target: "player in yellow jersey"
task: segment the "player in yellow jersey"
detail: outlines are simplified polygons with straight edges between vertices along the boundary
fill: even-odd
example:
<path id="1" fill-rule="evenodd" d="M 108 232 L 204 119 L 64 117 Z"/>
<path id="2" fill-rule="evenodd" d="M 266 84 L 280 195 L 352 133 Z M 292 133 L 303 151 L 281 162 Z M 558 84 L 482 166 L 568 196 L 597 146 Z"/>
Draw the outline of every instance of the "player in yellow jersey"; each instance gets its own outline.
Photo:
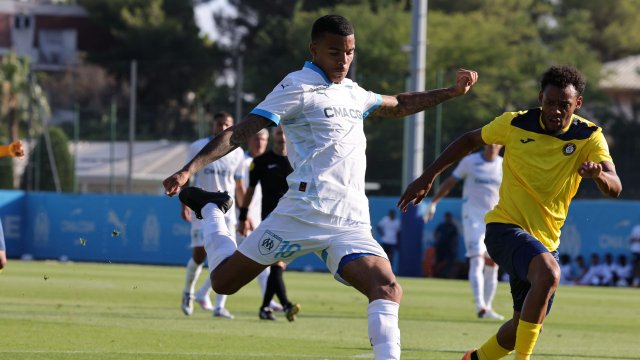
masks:
<path id="1" fill-rule="evenodd" d="M 398 203 L 399 208 L 404 211 L 410 203 L 417 204 L 426 196 L 435 178 L 448 167 L 483 144 L 505 144 L 503 175 L 498 205 L 485 216 L 486 228 L 485 244 L 490 255 L 509 275 L 514 309 L 513 318 L 503 324 L 497 333 L 478 349 L 467 352 L 462 360 L 475 360 L 500 359 L 515 350 L 517 360 L 530 359 L 544 320 L 550 309 L 561 276 L 557 252 L 560 236 L 560 229 L 566 218 L 570 202 L 577 191 L 582 178 L 592 178 L 602 193 L 610 197 L 618 197 L 622 189 L 601 128 L 573 113 L 582 106 L 585 81 L 579 70 L 569 66 L 553 66 L 542 75 L 539 97 L 541 107 L 524 111 L 504 113 L 482 128 L 466 133 L 456 140 L 426 169 L 422 175 L 408 186 Z"/>
<path id="2" fill-rule="evenodd" d="M 8 145 L 0 145 L 0 157 L 10 156 L 13 157 L 24 157 L 24 149 L 22 143 L 19 141 L 15 141 Z M 0 221 L 0 273 L 4 268 L 7 261 L 3 229 Z"/>

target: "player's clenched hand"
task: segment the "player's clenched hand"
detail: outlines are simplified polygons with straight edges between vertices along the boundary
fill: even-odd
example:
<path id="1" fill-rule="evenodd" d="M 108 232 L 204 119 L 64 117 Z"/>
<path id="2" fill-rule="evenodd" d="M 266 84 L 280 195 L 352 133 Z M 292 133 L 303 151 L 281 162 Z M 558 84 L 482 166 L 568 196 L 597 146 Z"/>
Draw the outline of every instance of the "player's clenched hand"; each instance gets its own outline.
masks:
<path id="1" fill-rule="evenodd" d="M 23 145 L 21 141 L 14 141 L 9 145 L 10 147 L 10 152 L 11 156 L 18 157 L 22 157 L 26 154 L 25 153 Z"/>
<path id="2" fill-rule="evenodd" d="M 476 71 L 463 69 L 458 69 L 456 75 L 456 84 L 455 89 L 457 94 L 460 95 L 466 94 L 472 86 L 476 83 L 478 79 L 478 75 Z"/>
<path id="3" fill-rule="evenodd" d="M 172 196 L 178 193 L 183 185 L 186 184 L 189 179 L 189 175 L 187 171 L 182 170 L 175 173 L 163 181 L 163 185 L 165 189 L 165 195 Z"/>
<path id="4" fill-rule="evenodd" d="M 409 204 L 412 203 L 415 205 L 419 204 L 424 198 L 426 196 L 432 185 L 433 179 L 429 180 L 424 178 L 424 176 L 421 176 L 408 185 L 408 186 L 396 206 L 401 210 L 399 211 L 405 212 Z"/>
<path id="5" fill-rule="evenodd" d="M 579 175 L 580 175 L 584 178 L 598 178 L 602 172 L 602 165 L 598 163 L 587 161 L 588 162 L 583 162 L 578 170 Z"/>

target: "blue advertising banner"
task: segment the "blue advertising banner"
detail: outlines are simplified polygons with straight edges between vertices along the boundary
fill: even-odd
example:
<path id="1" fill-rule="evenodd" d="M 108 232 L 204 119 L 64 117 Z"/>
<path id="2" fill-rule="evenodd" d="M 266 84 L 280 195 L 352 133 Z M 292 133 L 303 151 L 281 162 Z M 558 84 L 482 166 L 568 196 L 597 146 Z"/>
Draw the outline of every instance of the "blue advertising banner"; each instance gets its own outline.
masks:
<path id="1" fill-rule="evenodd" d="M 8 258 L 18 258 L 26 254 L 35 259 L 65 259 L 77 261 L 137 263 L 150 264 L 184 265 L 191 255 L 190 244 L 190 225 L 181 219 L 178 199 L 157 195 L 58 194 L 15 191 L 0 191 L 0 216 L 3 225 Z M 640 202 L 619 200 L 574 200 L 562 231 L 560 252 L 574 256 L 595 253 L 629 254 L 629 235 L 632 227 L 640 222 Z M 404 219 L 400 248 L 394 262 L 394 269 L 404 276 L 419 276 L 424 250 L 433 244 L 433 232 L 447 211 L 452 212 L 462 235 L 460 199 L 443 199 L 439 204 L 434 219 L 426 224 L 422 223 L 423 203 L 410 213 L 411 220 Z M 381 238 L 375 229 L 377 223 L 392 209 L 401 217 L 395 206 L 397 197 L 370 197 L 370 210 L 374 237 Z M 326 271 L 323 262 L 312 253 L 294 261 L 288 268 L 309 271 Z M 463 239 L 461 234 L 458 239 L 458 259 L 464 259 Z"/>

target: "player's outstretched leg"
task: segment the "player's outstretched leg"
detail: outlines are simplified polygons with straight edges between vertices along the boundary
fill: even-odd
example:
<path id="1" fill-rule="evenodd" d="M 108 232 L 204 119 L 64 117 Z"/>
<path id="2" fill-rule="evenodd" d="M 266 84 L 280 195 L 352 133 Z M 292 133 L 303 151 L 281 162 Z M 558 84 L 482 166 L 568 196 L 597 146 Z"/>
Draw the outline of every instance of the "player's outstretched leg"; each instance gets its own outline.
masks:
<path id="1" fill-rule="evenodd" d="M 219 265 L 233 254 L 237 247 L 235 240 L 231 235 L 227 226 L 224 215 L 233 204 L 231 197 L 225 192 L 210 192 L 194 187 L 187 187 L 180 192 L 179 197 L 181 202 L 195 212 L 197 218 L 203 219 L 203 235 L 208 262 L 208 266 L 211 272 Z"/>
<path id="2" fill-rule="evenodd" d="M 402 297 L 402 289 L 396 280 L 388 259 L 372 255 L 357 258 L 344 264 L 340 276 L 369 299 L 368 312 L 368 331 L 375 358 L 379 360 L 389 360 L 400 359 L 401 354 L 400 339 L 400 330 L 398 324 L 399 303 Z"/>

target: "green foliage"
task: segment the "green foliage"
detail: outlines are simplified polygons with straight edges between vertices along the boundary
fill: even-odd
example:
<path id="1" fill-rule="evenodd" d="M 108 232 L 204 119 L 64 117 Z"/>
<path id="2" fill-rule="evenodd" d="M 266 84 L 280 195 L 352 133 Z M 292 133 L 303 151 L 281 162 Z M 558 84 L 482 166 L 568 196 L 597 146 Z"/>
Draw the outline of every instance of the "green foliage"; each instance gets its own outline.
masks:
<path id="1" fill-rule="evenodd" d="M 34 80 L 32 84 L 29 84 L 30 61 L 28 57 L 18 56 L 15 53 L 11 52 L 2 57 L 0 64 L 0 118 L 8 125 L 8 133 L 11 141 L 19 140 L 19 129 L 21 125 L 25 125 L 29 116 L 29 101 L 31 101 L 31 115 L 35 123 L 41 123 L 43 118 L 49 117 L 50 111 L 48 101 L 40 86 Z"/>
<path id="2" fill-rule="evenodd" d="M 27 187 L 28 172 L 23 173 L 22 184 L 23 189 L 29 188 L 38 191 L 56 191 L 53 172 L 49 158 L 44 133 L 39 138 L 37 144 L 34 149 L 29 158 L 30 167 L 33 171 L 31 178 L 31 184 Z M 55 127 L 48 127 L 51 143 L 51 147 L 57 170 L 59 177 L 62 192 L 69 192 L 73 191 L 73 183 L 75 174 L 74 163 L 69 150 L 69 142 L 67 137 L 62 129 Z"/>
<path id="3" fill-rule="evenodd" d="M 559 18 L 565 18 L 576 12 L 583 12 L 587 15 L 584 21 L 585 25 L 595 30 L 592 36 L 586 39 L 592 51 L 597 51 L 601 60 L 606 61 L 615 60 L 626 56 L 640 53 L 640 1 L 632 0 L 610 0 L 606 1 L 596 0 L 565 0 L 558 2 L 557 13 Z"/>
<path id="4" fill-rule="evenodd" d="M 13 165 L 11 157 L 2 157 L 0 160 L 0 189 L 14 189 L 13 176 L 14 172 L 13 171 Z"/>
<path id="5" fill-rule="evenodd" d="M 111 41 L 106 50 L 89 53 L 89 60 L 105 67 L 120 80 L 129 81 L 131 60 L 138 60 L 138 99 L 140 108 L 139 121 L 140 132 L 146 131 L 158 136 L 167 136 L 177 131 L 180 107 L 185 94 L 207 86 L 212 80 L 216 66 L 220 67 L 222 59 L 210 41 L 199 36 L 199 30 L 195 23 L 193 9 L 190 2 L 182 0 L 82 0 L 78 2 L 87 9 L 96 25 L 110 35 Z"/>

